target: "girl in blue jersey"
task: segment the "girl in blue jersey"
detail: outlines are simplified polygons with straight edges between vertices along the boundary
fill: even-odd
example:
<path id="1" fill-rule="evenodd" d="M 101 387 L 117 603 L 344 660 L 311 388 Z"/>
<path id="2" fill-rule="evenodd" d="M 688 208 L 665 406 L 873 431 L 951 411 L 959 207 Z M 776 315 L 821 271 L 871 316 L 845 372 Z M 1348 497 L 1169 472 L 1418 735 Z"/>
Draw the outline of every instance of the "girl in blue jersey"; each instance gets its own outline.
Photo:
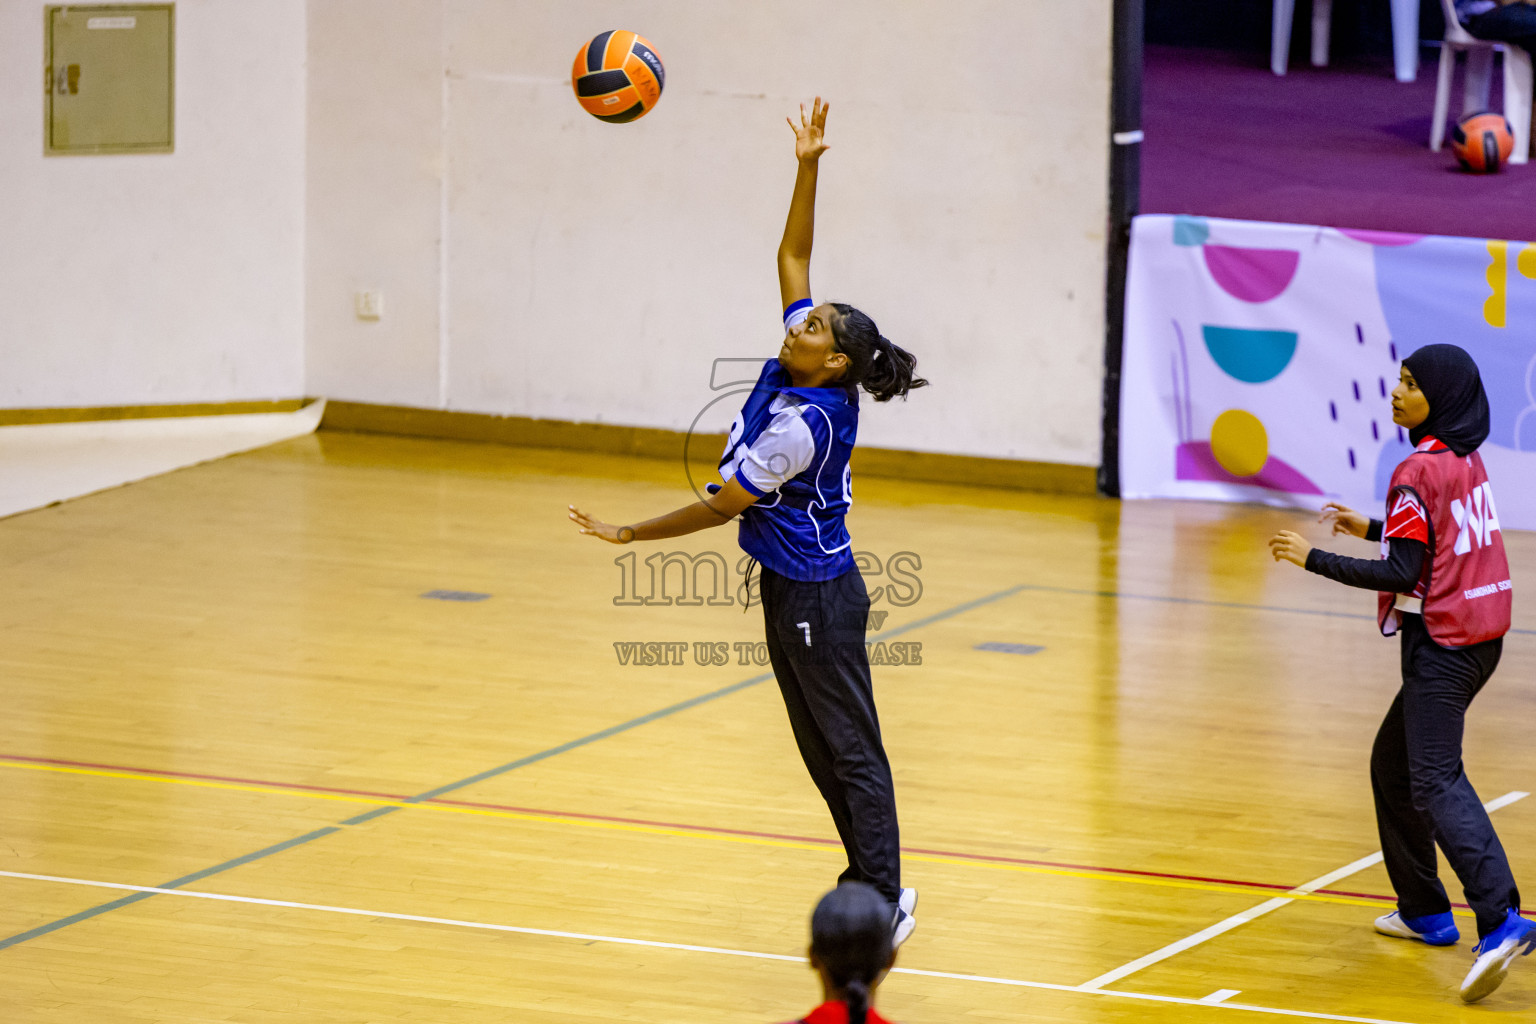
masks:
<path id="1" fill-rule="evenodd" d="M 865 645 L 869 598 L 853 557 L 844 518 L 851 500 L 848 462 L 857 436 L 859 387 L 882 403 L 928 383 L 915 375 L 916 358 L 882 336 L 868 315 L 844 303 L 812 304 L 809 277 L 817 177 L 828 108 L 818 97 L 808 118 L 802 106 L 798 125 L 791 118 L 798 169 L 785 231 L 778 252 L 778 273 L 786 334 L 776 360 L 769 360 L 732 427 L 720 467 L 723 485 L 709 485 L 710 497 L 648 521 L 622 526 L 605 523 L 571 506 L 570 515 L 582 532 L 617 544 L 676 537 L 740 518 L 739 542 L 760 565 L 768 650 L 800 752 L 833 817 L 849 860 L 838 881 L 862 881 L 874 887 L 892 906 L 894 944 L 899 945 L 912 930 L 916 891 L 900 887 L 899 838 L 891 773 L 881 739 Z"/>

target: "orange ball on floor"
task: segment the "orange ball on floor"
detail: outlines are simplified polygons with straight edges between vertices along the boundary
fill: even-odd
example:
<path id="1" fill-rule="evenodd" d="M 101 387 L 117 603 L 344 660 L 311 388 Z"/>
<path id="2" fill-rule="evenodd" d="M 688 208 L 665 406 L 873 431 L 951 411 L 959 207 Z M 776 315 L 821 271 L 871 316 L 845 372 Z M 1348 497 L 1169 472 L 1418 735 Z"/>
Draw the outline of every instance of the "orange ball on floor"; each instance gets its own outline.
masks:
<path id="1" fill-rule="evenodd" d="M 1470 115 L 1461 119 L 1451 133 L 1451 150 L 1464 170 L 1476 173 L 1493 173 L 1499 170 L 1511 154 L 1514 144 L 1512 131 L 1508 121 L 1500 114 L 1484 112 Z"/>

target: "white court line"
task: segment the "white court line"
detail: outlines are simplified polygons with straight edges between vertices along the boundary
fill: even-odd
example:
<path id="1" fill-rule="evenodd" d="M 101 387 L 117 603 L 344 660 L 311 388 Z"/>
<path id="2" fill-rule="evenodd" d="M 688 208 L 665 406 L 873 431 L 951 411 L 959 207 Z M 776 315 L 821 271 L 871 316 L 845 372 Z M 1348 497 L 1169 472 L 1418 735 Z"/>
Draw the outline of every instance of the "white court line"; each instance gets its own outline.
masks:
<path id="1" fill-rule="evenodd" d="M 1198 1002 L 1206 1004 L 1215 1004 L 1223 1002 L 1231 997 L 1240 993 L 1240 990 L 1220 989 L 1198 1000 Z"/>
<path id="2" fill-rule="evenodd" d="M 145 886 L 0 870 L 1 877 L 265 906 L 468 928 L 481 930 L 637 946 L 798 963 L 806 963 L 804 957 L 734 949 L 486 923 L 461 920 L 178 889 Z M 997 985 L 1172 1004 L 1200 1006 L 1290 1017 L 1364 1024 L 1408 1024 L 1397 1020 L 1323 1013 L 1224 1002 L 1216 1003 L 1182 997 L 1109 990 L 1086 990 L 1082 987 L 976 975 L 896 967 L 891 973 Z"/>
<path id="3" fill-rule="evenodd" d="M 1518 791 L 1513 791 L 1484 804 L 1485 809 L 1490 813 L 1515 802 L 1530 795 L 1528 792 Z"/>
<path id="4" fill-rule="evenodd" d="M 1383 861 L 1381 850 L 1288 891 L 1288 896 L 1274 898 L 1232 916 L 1209 927 L 1103 974 L 1078 987 L 1084 991 L 1093 991 L 1202 943 L 1291 903 L 1295 897 L 1308 894 Z M 1484 804 L 1485 810 L 1492 812 L 1528 796 L 1527 792 L 1513 791 Z"/>
<path id="5" fill-rule="evenodd" d="M 504 925 L 444 918 L 213 893 L 208 892 L 135 885 L 0 870 L 0 877 L 5 877 L 210 900 L 343 914 L 540 936 L 603 942 L 805 963 L 804 957 L 734 950 L 730 949 Z"/>

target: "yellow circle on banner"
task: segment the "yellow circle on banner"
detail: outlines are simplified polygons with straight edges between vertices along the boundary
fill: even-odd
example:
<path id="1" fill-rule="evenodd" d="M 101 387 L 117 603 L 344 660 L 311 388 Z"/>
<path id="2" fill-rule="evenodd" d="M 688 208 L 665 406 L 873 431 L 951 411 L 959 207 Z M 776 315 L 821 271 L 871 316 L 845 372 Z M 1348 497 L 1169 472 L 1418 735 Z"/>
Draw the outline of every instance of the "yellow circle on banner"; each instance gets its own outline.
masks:
<path id="1" fill-rule="evenodd" d="M 1238 409 L 1230 409 L 1220 414 L 1211 427 L 1211 448 L 1213 456 L 1221 467 L 1234 476 L 1251 478 L 1262 470 L 1268 459 L 1267 434 L 1263 423 L 1251 413 Z"/>

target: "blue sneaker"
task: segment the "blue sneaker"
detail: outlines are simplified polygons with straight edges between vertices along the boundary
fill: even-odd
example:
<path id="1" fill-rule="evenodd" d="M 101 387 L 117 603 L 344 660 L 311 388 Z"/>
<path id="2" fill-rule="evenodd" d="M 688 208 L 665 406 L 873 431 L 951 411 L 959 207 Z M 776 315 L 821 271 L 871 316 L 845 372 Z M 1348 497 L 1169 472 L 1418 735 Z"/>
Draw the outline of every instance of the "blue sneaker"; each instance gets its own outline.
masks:
<path id="1" fill-rule="evenodd" d="M 1536 946 L 1536 924 L 1521 917 L 1516 910 L 1507 910 L 1505 921 L 1495 930 L 1483 938 L 1475 948 L 1476 960 L 1461 986 L 1460 995 L 1465 1002 L 1471 1003 L 1480 1000 L 1495 991 L 1503 981 L 1513 960 L 1518 956 L 1529 955 Z"/>
<path id="2" fill-rule="evenodd" d="M 1419 940 L 1433 946 L 1443 946 L 1455 944 L 1459 939 L 1459 931 L 1450 912 L 1409 918 L 1402 916 L 1399 911 L 1394 911 L 1375 920 L 1375 930 L 1382 934 L 1396 937 Z"/>

